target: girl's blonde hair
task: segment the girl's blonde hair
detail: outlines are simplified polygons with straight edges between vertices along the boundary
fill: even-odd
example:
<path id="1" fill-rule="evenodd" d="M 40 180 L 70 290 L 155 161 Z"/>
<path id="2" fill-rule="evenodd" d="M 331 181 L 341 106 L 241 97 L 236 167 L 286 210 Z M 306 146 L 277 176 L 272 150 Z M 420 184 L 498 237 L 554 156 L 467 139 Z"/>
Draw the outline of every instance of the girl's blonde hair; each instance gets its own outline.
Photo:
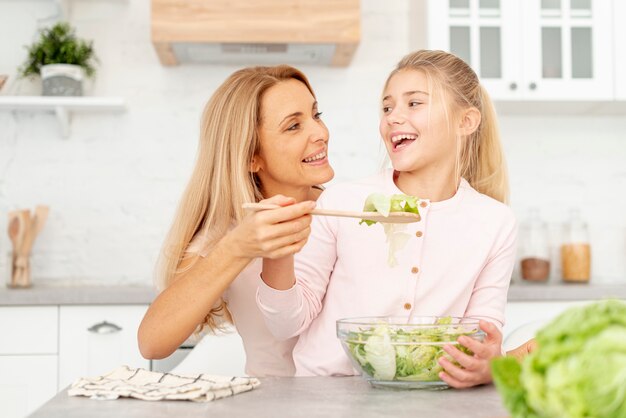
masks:
<path id="1" fill-rule="evenodd" d="M 241 69 L 230 75 L 211 97 L 203 111 L 197 159 L 190 179 L 179 204 L 173 223 L 163 245 L 156 269 L 156 286 L 160 292 L 172 283 L 176 274 L 182 272 L 179 266 L 184 259 L 206 254 L 213 245 L 227 233 L 231 226 L 243 218 L 242 203 L 262 200 L 259 178 L 249 170 L 252 159 L 259 150 L 259 127 L 261 123 L 261 102 L 264 94 L 268 89 L 282 81 L 294 79 L 303 83 L 315 98 L 314 93 L 305 75 L 295 68 L 285 65 L 269 67 L 253 67 Z M 228 321 L 232 321 L 223 299 L 219 306 L 209 311 L 205 323 L 212 329 L 217 328 L 216 315 Z M 202 243 L 201 248 L 190 250 L 189 245 L 194 237 Z"/>
<path id="2" fill-rule="evenodd" d="M 452 54 L 443 51 L 421 50 L 405 56 L 391 73 L 385 84 L 385 90 L 391 78 L 400 71 L 409 70 L 422 71 L 440 94 L 447 115 L 455 115 L 458 110 L 474 107 L 481 113 L 481 121 L 477 129 L 463 141 L 457 141 L 458 147 L 456 168 L 458 175 L 464 178 L 478 191 L 502 202 L 507 202 L 509 193 L 507 171 L 498 129 L 495 109 L 487 92 L 481 84 L 475 72 L 461 59 Z"/>

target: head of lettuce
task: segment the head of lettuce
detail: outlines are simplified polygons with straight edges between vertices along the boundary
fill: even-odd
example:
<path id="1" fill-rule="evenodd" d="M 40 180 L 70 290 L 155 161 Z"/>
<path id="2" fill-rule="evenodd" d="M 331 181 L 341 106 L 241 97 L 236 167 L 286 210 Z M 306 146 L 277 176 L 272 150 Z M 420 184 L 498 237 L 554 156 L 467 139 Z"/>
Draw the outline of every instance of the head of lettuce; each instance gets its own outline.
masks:
<path id="1" fill-rule="evenodd" d="M 514 418 L 572 418 L 577 417 L 614 418 L 626 418 L 626 303 L 614 299 L 569 309 L 537 333 L 538 348 L 520 363 L 513 357 L 498 358 L 492 362 L 493 378 L 506 406 Z"/>

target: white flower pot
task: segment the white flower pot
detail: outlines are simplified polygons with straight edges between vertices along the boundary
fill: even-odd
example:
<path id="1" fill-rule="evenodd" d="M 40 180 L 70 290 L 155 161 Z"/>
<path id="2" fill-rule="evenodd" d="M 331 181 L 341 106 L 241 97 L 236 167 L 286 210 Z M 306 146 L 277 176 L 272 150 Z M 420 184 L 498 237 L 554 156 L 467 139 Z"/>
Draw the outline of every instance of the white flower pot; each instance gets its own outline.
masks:
<path id="1" fill-rule="evenodd" d="M 41 73 L 43 92 L 41 93 L 45 96 L 83 96 L 83 81 L 85 78 L 85 72 L 83 68 L 77 65 L 65 64 L 49 64 L 41 67 Z"/>

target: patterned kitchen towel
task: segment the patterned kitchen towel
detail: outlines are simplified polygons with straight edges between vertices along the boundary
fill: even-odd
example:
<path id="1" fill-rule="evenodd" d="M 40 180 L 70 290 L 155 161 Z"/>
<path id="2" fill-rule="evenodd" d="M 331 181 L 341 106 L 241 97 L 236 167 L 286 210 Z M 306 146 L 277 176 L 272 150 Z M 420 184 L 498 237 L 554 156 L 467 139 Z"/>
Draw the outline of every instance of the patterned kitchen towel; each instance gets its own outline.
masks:
<path id="1" fill-rule="evenodd" d="M 74 382 L 68 392 L 69 396 L 86 396 L 95 399 L 116 399 L 120 397 L 128 397 L 151 401 L 164 400 L 189 400 L 197 402 L 207 402 L 251 390 L 261 384 L 257 378 L 216 376 L 207 374 L 185 375 L 149 371 L 141 368 L 134 369 L 124 365 L 107 374 L 93 378 L 81 378 Z"/>

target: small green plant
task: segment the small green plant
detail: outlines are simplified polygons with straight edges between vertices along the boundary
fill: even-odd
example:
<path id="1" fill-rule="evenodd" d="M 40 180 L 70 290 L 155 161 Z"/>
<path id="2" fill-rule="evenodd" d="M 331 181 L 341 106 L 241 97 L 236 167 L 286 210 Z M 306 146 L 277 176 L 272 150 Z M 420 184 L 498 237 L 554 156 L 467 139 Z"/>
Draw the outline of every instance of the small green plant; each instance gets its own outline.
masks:
<path id="1" fill-rule="evenodd" d="M 54 64 L 72 64 L 77 65 L 83 68 L 87 76 L 93 76 L 95 72 L 95 63 L 97 60 L 94 53 L 92 41 L 81 40 L 76 37 L 74 31 L 68 23 L 61 22 L 56 24 L 50 28 L 42 29 L 39 40 L 28 47 L 28 58 L 18 72 L 24 77 L 38 75 L 43 65 Z"/>

